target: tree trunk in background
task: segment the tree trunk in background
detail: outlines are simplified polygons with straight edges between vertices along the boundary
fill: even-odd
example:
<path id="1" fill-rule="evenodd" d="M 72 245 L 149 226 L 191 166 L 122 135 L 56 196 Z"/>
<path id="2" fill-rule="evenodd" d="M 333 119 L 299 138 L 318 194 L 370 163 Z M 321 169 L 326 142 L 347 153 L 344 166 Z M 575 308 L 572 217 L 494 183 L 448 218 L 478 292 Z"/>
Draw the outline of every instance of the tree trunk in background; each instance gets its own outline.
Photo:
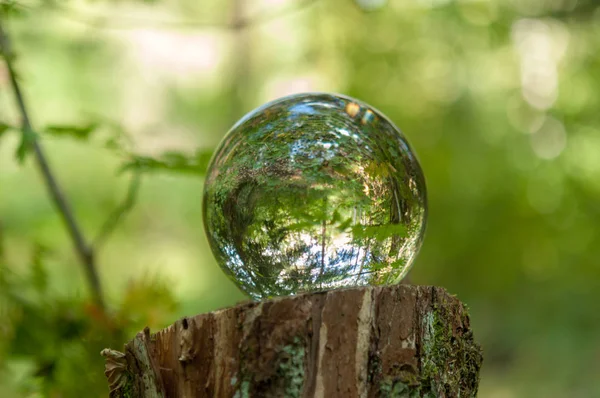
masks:
<path id="1" fill-rule="evenodd" d="M 476 397 L 482 356 L 480 348 L 474 341 L 466 309 L 460 301 L 441 288 L 424 286 L 394 285 L 385 287 L 367 287 L 321 292 L 260 302 L 251 302 L 230 308 L 179 320 L 168 328 L 151 335 L 147 329 L 125 346 L 125 353 L 109 350 L 102 351 L 107 358 L 106 371 L 113 397 L 344 397 Z"/>

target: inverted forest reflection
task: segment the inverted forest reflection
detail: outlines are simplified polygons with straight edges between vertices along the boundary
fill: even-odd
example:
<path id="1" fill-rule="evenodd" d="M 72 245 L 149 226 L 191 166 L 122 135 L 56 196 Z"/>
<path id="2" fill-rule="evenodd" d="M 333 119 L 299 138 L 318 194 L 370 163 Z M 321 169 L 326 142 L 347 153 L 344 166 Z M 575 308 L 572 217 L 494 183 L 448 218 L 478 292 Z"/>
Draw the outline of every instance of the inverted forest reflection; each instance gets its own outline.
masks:
<path id="1" fill-rule="evenodd" d="M 0 397 L 104 397 L 108 394 L 101 348 L 117 348 L 147 325 L 155 332 L 180 318 L 234 305 L 247 298 L 230 279 L 244 279 L 254 296 L 277 295 L 309 287 L 394 280 L 410 267 L 410 253 L 419 247 L 418 220 L 427 216 L 427 232 L 408 275 L 411 283 L 442 286 L 468 305 L 475 337 L 483 345 L 484 357 L 479 396 L 487 398 L 600 397 L 600 318 L 597 314 L 600 247 L 600 4 L 593 0 L 563 1 L 204 0 L 58 2 L 13 0 L 0 4 L 1 21 L 13 44 L 14 63 L 33 125 L 59 183 L 86 238 L 94 242 L 98 272 L 110 318 L 101 316 L 92 304 L 85 271 L 30 155 L 22 164 L 14 155 L 27 146 L 4 61 L 0 62 L 0 317 Z M 427 214 L 419 215 L 418 176 L 410 183 L 403 138 L 378 146 L 363 136 L 370 128 L 385 139 L 379 114 L 357 101 L 280 104 L 270 116 L 261 110 L 241 122 L 257 141 L 248 153 L 232 134 L 223 145 L 238 166 L 211 177 L 222 190 L 211 206 L 225 218 L 214 219 L 211 239 L 219 257 L 232 258 L 228 279 L 215 259 L 205 234 L 202 201 L 207 165 L 225 134 L 241 116 L 263 103 L 291 94 L 310 91 L 342 92 L 378 108 L 401 128 L 415 150 L 427 180 Z M 312 140 L 306 127 L 311 120 L 324 134 Z M 317 116 L 327 109 L 332 119 Z"/>
<path id="2" fill-rule="evenodd" d="M 234 126 L 217 151 L 209 170 L 205 187 L 204 204 L 205 225 L 211 246 L 221 266 L 244 291 L 256 299 L 345 286 L 396 283 L 405 276 L 422 242 L 426 217 L 426 195 L 424 178 L 420 167 L 405 138 L 393 124 L 377 111 L 354 99 L 326 94 L 299 94 L 272 102 L 250 113 Z"/>

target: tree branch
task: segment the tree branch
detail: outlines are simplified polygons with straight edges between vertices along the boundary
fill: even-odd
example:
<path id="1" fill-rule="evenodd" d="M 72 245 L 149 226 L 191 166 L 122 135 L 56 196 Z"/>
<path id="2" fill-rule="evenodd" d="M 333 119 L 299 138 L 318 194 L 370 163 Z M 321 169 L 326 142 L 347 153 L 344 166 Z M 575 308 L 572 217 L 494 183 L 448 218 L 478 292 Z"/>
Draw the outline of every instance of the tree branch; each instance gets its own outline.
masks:
<path id="1" fill-rule="evenodd" d="M 84 237 L 67 200 L 59 186 L 52 172 L 41 144 L 35 137 L 23 95 L 18 82 L 13 64 L 14 56 L 12 52 L 9 39 L 2 26 L 2 21 L 0 18 L 0 49 L 4 57 L 8 71 L 10 81 L 21 117 L 23 134 L 29 134 L 34 137 L 31 143 L 35 158 L 50 196 L 57 210 L 62 218 L 71 237 L 77 254 L 84 268 L 94 299 L 99 306 L 104 307 L 101 287 L 96 268 L 93 250 Z"/>

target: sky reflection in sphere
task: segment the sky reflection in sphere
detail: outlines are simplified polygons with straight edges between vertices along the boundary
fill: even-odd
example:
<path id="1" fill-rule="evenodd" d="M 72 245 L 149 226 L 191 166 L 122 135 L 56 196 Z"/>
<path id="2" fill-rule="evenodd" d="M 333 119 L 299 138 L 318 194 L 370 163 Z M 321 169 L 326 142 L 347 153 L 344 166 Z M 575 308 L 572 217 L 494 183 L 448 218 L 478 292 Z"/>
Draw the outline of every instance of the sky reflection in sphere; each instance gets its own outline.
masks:
<path id="1" fill-rule="evenodd" d="M 357 100 L 340 95 L 308 93 L 285 97 L 269 103 L 249 113 L 232 128 L 221 143 L 210 164 L 204 190 L 203 212 L 205 228 L 211 248 L 219 264 L 241 289 L 255 299 L 350 286 L 398 283 L 407 273 L 421 245 L 426 224 L 427 206 L 425 182 L 419 163 L 402 133 L 382 113 Z"/>

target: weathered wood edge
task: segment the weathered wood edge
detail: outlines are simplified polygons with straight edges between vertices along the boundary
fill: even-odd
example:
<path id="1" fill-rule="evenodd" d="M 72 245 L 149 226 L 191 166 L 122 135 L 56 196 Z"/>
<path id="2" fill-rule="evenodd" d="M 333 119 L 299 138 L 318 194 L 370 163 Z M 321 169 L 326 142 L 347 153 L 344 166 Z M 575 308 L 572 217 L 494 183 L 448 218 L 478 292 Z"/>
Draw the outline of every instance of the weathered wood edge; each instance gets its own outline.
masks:
<path id="1" fill-rule="evenodd" d="M 107 349 L 101 352 L 106 358 L 106 373 L 112 397 L 214 396 L 219 397 L 283 396 L 298 397 L 329 396 L 352 397 L 476 397 L 482 358 L 481 348 L 474 341 L 466 308 L 458 299 L 439 287 L 425 286 L 394 285 L 392 286 L 343 289 L 274 299 L 261 302 L 248 302 L 210 313 L 184 318 L 151 336 L 147 329 L 125 345 L 124 353 Z"/>

